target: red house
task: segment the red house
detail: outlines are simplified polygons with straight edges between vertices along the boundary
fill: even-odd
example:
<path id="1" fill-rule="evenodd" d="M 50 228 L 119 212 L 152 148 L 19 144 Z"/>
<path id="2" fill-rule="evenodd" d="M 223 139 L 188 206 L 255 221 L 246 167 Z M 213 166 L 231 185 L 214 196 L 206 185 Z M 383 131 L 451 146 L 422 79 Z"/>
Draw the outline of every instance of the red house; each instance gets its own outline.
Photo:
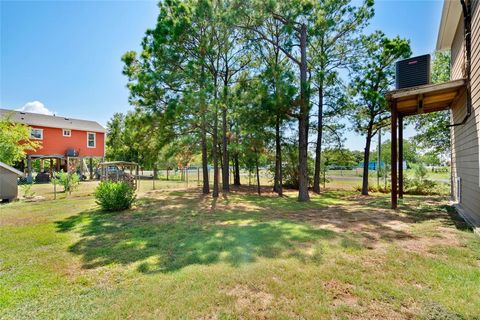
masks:
<path id="1" fill-rule="evenodd" d="M 85 159 L 104 158 L 105 152 L 105 130 L 101 125 L 94 121 L 82 120 L 52 115 L 48 115 L 1 109 L 0 110 L 0 118 L 9 117 L 12 121 L 25 124 L 31 127 L 31 138 L 41 142 L 41 147 L 34 151 L 27 151 L 27 170 L 31 178 L 31 160 L 36 158 L 41 159 L 41 167 L 43 171 L 44 159 L 50 159 L 50 168 L 56 167 L 57 170 L 73 171 L 78 167 L 81 171 L 88 170 L 84 161 Z M 93 170 L 90 165 L 90 172 Z M 53 164 L 54 159 L 57 162 Z"/>

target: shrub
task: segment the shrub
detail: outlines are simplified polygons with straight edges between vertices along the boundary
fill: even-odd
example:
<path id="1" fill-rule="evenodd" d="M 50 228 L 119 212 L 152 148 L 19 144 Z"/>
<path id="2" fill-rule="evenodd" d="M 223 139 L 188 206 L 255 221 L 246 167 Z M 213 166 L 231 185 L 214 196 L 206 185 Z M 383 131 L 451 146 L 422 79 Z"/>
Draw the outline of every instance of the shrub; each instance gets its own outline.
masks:
<path id="1" fill-rule="evenodd" d="M 298 164 L 299 166 L 298 157 L 298 146 L 294 144 L 285 144 L 282 151 L 284 159 L 282 167 L 283 175 L 283 186 L 288 188 L 297 189 L 299 188 L 298 173 Z M 307 164 L 308 168 L 309 181 L 311 185 L 313 182 L 314 162 L 309 156 Z M 271 168 L 272 174 L 274 173 L 274 168 Z"/>
<path id="2" fill-rule="evenodd" d="M 405 193 L 409 194 L 418 195 L 435 195 L 441 193 L 436 182 L 431 180 L 427 179 L 427 168 L 421 164 L 414 166 L 414 177 L 415 178 L 411 179 L 405 176 L 404 179 L 404 183 Z"/>
<path id="3" fill-rule="evenodd" d="M 375 183 L 375 185 L 372 185 L 370 182 L 368 186 L 368 190 L 369 192 L 378 193 L 376 192 L 384 193 L 388 193 L 391 191 L 390 186 L 387 186 L 386 188 L 383 186 L 381 186 L 377 187 Z M 361 192 L 362 190 L 362 186 L 360 185 L 358 185 L 354 187 L 355 191 Z"/>
<path id="4" fill-rule="evenodd" d="M 419 164 L 414 167 L 414 175 L 415 179 L 421 181 L 422 183 L 425 179 L 426 181 L 427 173 L 427 169 L 423 164 Z"/>
<path id="5" fill-rule="evenodd" d="M 71 195 L 71 192 L 78 188 L 80 181 L 80 177 L 75 173 L 67 173 L 62 171 L 58 173 L 57 172 L 56 178 L 52 179 L 52 183 L 62 185 L 64 189 L 64 192 L 69 192 Z"/>
<path id="6" fill-rule="evenodd" d="M 31 199 L 35 196 L 35 192 L 32 189 L 33 183 L 29 183 L 21 185 L 22 193 L 23 194 L 23 198 L 27 199 Z"/>
<path id="7" fill-rule="evenodd" d="M 95 191 L 96 203 L 103 209 L 107 211 L 119 211 L 124 210 L 130 208 L 135 200 L 135 190 L 128 185 L 128 184 L 124 182 L 120 182 L 102 181 L 98 186 Z"/>

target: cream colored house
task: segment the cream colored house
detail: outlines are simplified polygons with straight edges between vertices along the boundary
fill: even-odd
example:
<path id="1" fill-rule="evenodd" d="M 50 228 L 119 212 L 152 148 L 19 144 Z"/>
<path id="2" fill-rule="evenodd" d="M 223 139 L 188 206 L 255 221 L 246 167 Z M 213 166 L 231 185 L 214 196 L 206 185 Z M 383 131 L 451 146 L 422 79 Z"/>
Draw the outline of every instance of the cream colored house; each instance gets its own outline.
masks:
<path id="1" fill-rule="evenodd" d="M 445 0 L 441 20 L 437 43 L 437 50 L 451 50 L 451 80 L 445 83 L 425 85 L 391 91 L 387 95 L 392 113 L 391 121 L 392 143 L 392 163 L 402 163 L 403 157 L 403 118 L 407 116 L 450 109 L 451 113 L 452 165 L 452 199 L 456 208 L 463 218 L 473 226 L 476 232 L 480 234 L 480 155 L 479 151 L 480 139 L 480 0 Z M 397 208 L 397 198 L 403 198 L 403 166 L 392 166 L 392 208 Z"/>
<path id="2" fill-rule="evenodd" d="M 480 139 L 480 0 L 466 0 L 463 4 L 460 0 L 452 1 L 445 0 L 437 43 L 437 50 L 451 50 L 452 63 L 451 68 L 451 80 L 465 79 L 467 87 L 464 94 L 451 107 L 451 128 L 452 150 L 452 197 L 459 212 L 468 222 L 477 227 L 476 231 L 480 233 L 480 155 L 479 151 Z M 470 31 L 470 40 L 468 35 Z"/>

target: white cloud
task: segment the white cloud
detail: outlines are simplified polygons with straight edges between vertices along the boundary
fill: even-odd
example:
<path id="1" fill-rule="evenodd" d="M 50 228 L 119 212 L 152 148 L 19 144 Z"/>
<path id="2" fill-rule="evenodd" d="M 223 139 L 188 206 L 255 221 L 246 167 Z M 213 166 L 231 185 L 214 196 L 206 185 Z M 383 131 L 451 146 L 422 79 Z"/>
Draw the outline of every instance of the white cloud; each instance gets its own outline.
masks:
<path id="1" fill-rule="evenodd" d="M 28 102 L 21 108 L 15 110 L 20 111 L 34 113 L 49 115 L 53 115 L 54 113 L 45 107 L 44 104 L 38 101 L 31 101 L 33 102 Z"/>

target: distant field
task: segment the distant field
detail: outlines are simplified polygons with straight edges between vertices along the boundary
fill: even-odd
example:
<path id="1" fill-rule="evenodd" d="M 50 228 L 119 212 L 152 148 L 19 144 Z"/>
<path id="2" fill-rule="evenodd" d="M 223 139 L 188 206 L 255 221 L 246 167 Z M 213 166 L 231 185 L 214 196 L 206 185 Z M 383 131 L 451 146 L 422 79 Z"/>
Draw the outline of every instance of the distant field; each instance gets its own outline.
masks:
<path id="1" fill-rule="evenodd" d="M 352 170 L 327 170 L 327 176 L 334 176 L 339 177 L 337 176 L 356 177 L 361 178 L 364 172 L 360 169 L 356 169 Z M 446 172 L 432 172 L 430 169 L 427 174 L 427 179 L 438 180 L 450 180 L 450 171 Z M 403 171 L 405 175 L 414 178 L 414 169 L 407 169 Z M 376 171 L 369 171 L 369 178 L 376 178 L 377 174 Z"/>
<path id="2" fill-rule="evenodd" d="M 182 182 L 180 173 L 172 171 L 169 174 L 169 180 L 166 180 L 166 175 L 163 171 L 158 180 L 154 182 L 149 171 L 145 171 L 143 175 L 150 178 L 139 180 L 139 191 L 144 192 L 154 190 L 164 189 L 175 189 L 196 188 L 202 184 L 202 179 L 198 180 L 197 172 L 191 171 L 188 176 L 188 183 L 185 179 Z M 322 189 L 324 186 L 330 190 L 340 190 L 353 191 L 361 186 L 363 177 L 355 175 L 355 171 L 349 171 L 331 170 L 327 172 L 327 184 L 321 184 Z M 98 181 L 87 181 L 81 183 L 79 189 L 74 194 L 82 196 L 92 194 L 94 188 L 98 183 Z M 35 184 L 33 190 L 40 194 L 49 198 L 53 198 L 53 184 Z M 265 188 L 273 187 L 273 180 L 268 171 L 263 171 L 260 178 L 261 185 Z M 250 178 L 247 172 L 241 174 L 241 183 L 245 186 L 256 186 L 256 180 L 253 174 Z M 377 185 L 377 178 L 373 175 L 369 175 L 369 184 L 375 188 Z M 450 185 L 442 180 L 445 174 L 436 174 L 435 179 L 443 184 Z M 410 170 L 405 173 L 407 177 L 414 174 Z M 383 176 L 380 180 L 380 186 L 384 186 Z M 65 197 L 63 193 L 59 192 L 58 197 Z M 57 186 L 57 190 L 61 192 L 61 187 Z M 20 187 L 20 195 L 22 192 L 22 187 Z M 433 179 L 434 175 L 428 175 Z M 211 180 L 209 185 L 213 187 Z M 443 189 L 448 189 L 446 185 Z"/>

